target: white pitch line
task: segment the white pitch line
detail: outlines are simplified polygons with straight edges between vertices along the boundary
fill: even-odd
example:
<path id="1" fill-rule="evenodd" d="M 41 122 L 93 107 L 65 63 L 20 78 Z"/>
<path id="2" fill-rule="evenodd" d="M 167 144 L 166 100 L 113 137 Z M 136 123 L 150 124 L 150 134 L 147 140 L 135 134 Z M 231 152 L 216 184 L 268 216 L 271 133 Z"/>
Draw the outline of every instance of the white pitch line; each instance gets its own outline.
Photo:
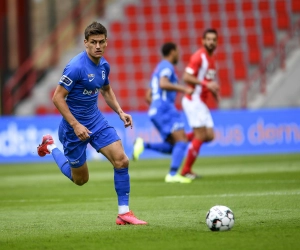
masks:
<path id="1" fill-rule="evenodd" d="M 203 198 L 222 197 L 250 197 L 269 196 L 275 196 L 294 195 L 300 195 L 300 190 L 296 190 L 298 191 L 294 191 L 272 192 L 254 193 L 241 193 L 233 194 L 235 193 L 221 194 L 203 195 L 192 195 L 174 196 L 159 196 L 159 198 Z"/>

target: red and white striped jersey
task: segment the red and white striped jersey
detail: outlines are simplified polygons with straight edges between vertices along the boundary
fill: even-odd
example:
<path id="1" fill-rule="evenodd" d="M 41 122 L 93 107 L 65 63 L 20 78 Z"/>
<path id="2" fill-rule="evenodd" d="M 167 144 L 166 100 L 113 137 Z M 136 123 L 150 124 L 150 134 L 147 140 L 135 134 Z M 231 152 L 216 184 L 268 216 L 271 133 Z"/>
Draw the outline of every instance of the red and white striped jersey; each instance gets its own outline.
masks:
<path id="1" fill-rule="evenodd" d="M 202 82 L 215 81 L 216 79 L 216 72 L 215 61 L 213 56 L 209 55 L 205 48 L 201 48 L 193 54 L 190 59 L 189 63 L 185 69 L 186 72 L 196 77 Z M 206 86 L 199 85 L 189 84 L 190 87 L 195 89 L 194 90 L 193 94 L 189 96 L 187 95 L 188 98 L 191 99 L 192 95 L 196 97 L 201 97 L 202 101 L 206 103 L 207 98 L 209 93 L 209 91 Z"/>

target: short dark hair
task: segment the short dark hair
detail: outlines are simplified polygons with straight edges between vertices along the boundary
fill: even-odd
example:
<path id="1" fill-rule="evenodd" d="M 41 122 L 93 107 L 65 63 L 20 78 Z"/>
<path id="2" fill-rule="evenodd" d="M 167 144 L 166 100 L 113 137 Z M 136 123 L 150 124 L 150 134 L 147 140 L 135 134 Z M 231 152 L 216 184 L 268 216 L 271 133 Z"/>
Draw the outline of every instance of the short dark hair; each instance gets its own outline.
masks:
<path id="1" fill-rule="evenodd" d="M 168 56 L 172 50 L 176 50 L 176 46 L 177 47 L 175 43 L 169 42 L 168 42 L 164 44 L 163 45 L 161 49 L 162 55 L 164 56 Z"/>
<path id="2" fill-rule="evenodd" d="M 216 29 L 210 28 L 208 29 L 206 29 L 203 34 L 203 38 L 207 37 L 206 36 L 206 34 L 210 33 L 214 33 L 218 38 L 218 34 Z"/>
<path id="3" fill-rule="evenodd" d="M 86 40 L 88 40 L 89 36 L 92 35 L 99 35 L 104 34 L 106 39 L 107 35 L 107 31 L 106 29 L 102 24 L 95 21 L 93 23 L 86 27 L 84 34 Z"/>

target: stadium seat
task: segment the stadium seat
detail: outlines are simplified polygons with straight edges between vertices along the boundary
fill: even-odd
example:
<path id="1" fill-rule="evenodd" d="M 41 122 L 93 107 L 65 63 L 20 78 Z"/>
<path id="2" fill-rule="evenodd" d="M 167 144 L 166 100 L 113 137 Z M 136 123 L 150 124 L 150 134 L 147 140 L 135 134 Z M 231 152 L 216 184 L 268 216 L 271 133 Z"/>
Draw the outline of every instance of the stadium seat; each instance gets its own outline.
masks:
<path id="1" fill-rule="evenodd" d="M 273 29 L 273 23 L 274 21 L 272 17 L 264 17 L 262 18 L 261 19 L 261 26 L 263 30 L 268 30 Z"/>
<path id="2" fill-rule="evenodd" d="M 219 4 L 214 2 L 209 1 L 208 4 L 208 11 L 212 14 L 218 13 L 219 11 Z"/>
<path id="3" fill-rule="evenodd" d="M 292 0 L 292 4 L 291 8 L 294 13 L 299 13 L 300 11 L 300 1 L 298 0 Z"/>
<path id="4" fill-rule="evenodd" d="M 247 0 L 244 0 L 243 2 L 242 0 L 241 6 L 242 12 L 249 12 L 253 10 L 253 4 L 251 0 L 246 1 Z"/>
<path id="5" fill-rule="evenodd" d="M 179 21 L 177 25 L 178 30 L 181 32 L 187 31 L 189 28 L 189 23 L 186 21 Z"/>
<path id="6" fill-rule="evenodd" d="M 252 46 L 248 51 L 248 56 L 250 65 L 251 64 L 259 64 L 261 59 L 261 51 L 258 47 L 254 46 Z"/>
<path id="7" fill-rule="evenodd" d="M 227 21 L 227 27 L 230 29 L 237 29 L 239 26 L 239 20 L 236 18 L 229 18 Z"/>
<path id="8" fill-rule="evenodd" d="M 277 25 L 278 29 L 282 30 L 283 29 L 288 29 L 290 25 L 290 18 L 286 13 L 282 12 L 283 13 L 278 13 L 277 16 Z"/>
<path id="9" fill-rule="evenodd" d="M 275 44 L 275 35 L 273 31 L 271 30 L 266 30 L 268 31 L 264 31 L 262 35 L 263 35 L 263 45 L 267 47 L 274 46 Z"/>
<path id="10" fill-rule="evenodd" d="M 165 17 L 169 15 L 170 11 L 170 7 L 167 5 L 160 5 L 159 8 L 159 14 L 163 17 Z"/>
<path id="11" fill-rule="evenodd" d="M 241 36 L 236 34 L 235 35 L 231 35 L 229 36 L 229 40 L 231 45 L 237 45 L 241 44 Z"/>
<path id="12" fill-rule="evenodd" d="M 287 13 L 287 1 L 285 0 L 276 0 L 275 5 L 275 9 L 277 13 L 278 13 L 282 12 Z"/>
<path id="13" fill-rule="evenodd" d="M 235 2 L 226 1 L 225 6 L 225 11 L 228 12 L 230 13 L 228 14 L 233 14 L 231 13 L 236 11 L 236 6 Z"/>
<path id="14" fill-rule="evenodd" d="M 247 76 L 247 70 L 245 65 L 241 63 L 240 64 L 236 64 L 234 68 L 234 78 L 237 80 L 245 80 Z"/>
<path id="15" fill-rule="evenodd" d="M 256 26 L 256 19 L 252 17 L 248 17 L 244 19 L 244 25 L 246 29 L 253 28 L 257 27 Z"/>
<path id="16" fill-rule="evenodd" d="M 205 25 L 203 21 L 201 20 L 196 20 L 194 23 L 194 27 L 196 31 L 197 32 L 202 31 L 204 29 Z"/>
<path id="17" fill-rule="evenodd" d="M 202 5 L 196 1 L 195 2 L 193 1 L 191 9 L 192 9 L 193 13 L 195 16 L 199 16 L 202 12 Z"/>
<path id="18" fill-rule="evenodd" d="M 146 17 L 150 16 L 151 17 L 152 16 L 154 12 L 152 6 L 143 6 L 142 11 L 143 15 Z"/>
<path id="19" fill-rule="evenodd" d="M 49 110 L 47 106 L 43 105 L 40 105 L 36 107 L 35 114 L 38 115 L 47 115 L 49 112 Z"/>
<path id="20" fill-rule="evenodd" d="M 230 79 L 229 74 L 229 72 L 227 68 L 220 68 L 218 71 L 218 76 L 220 83 L 220 95 L 223 97 L 231 97 L 232 93 L 232 88 Z"/>
<path id="21" fill-rule="evenodd" d="M 270 7 L 269 2 L 268 0 L 262 0 L 258 1 L 258 10 L 262 12 L 269 11 Z"/>
<path id="22" fill-rule="evenodd" d="M 186 5 L 182 4 L 179 4 L 175 6 L 176 14 L 179 15 L 183 15 L 187 12 L 186 9 Z"/>
<path id="23" fill-rule="evenodd" d="M 125 12 L 126 16 L 130 18 L 130 17 L 134 17 L 138 14 L 138 10 L 136 5 L 129 5 L 125 8 Z"/>
<path id="24" fill-rule="evenodd" d="M 210 23 L 210 27 L 216 29 L 216 30 L 220 30 L 221 29 L 222 23 L 221 19 L 212 19 Z"/>
<path id="25" fill-rule="evenodd" d="M 113 22 L 110 27 L 111 32 L 114 33 L 118 34 L 119 33 L 123 30 L 122 23 L 120 22 Z"/>

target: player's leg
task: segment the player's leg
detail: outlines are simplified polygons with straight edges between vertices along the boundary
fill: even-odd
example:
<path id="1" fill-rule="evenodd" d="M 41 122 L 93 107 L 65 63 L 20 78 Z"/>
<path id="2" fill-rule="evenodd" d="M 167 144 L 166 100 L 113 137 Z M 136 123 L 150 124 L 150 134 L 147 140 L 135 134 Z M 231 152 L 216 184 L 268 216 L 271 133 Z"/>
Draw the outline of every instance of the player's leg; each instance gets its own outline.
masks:
<path id="1" fill-rule="evenodd" d="M 137 219 L 129 208 L 130 179 L 128 171 L 129 160 L 125 153 L 120 139 L 102 148 L 98 151 L 103 154 L 112 164 L 114 167 L 114 180 L 115 188 L 118 198 L 118 215 L 116 223 L 120 225 L 130 224 L 134 224 L 138 225 L 147 224 L 147 222 Z"/>
<path id="2" fill-rule="evenodd" d="M 186 178 L 184 177 L 179 174 L 178 173 L 179 167 L 180 169 L 182 163 L 185 156 L 186 150 L 188 145 L 187 140 L 185 133 L 183 129 L 182 129 L 172 132 L 170 136 L 174 142 L 174 146 L 173 146 L 171 162 L 170 166 L 170 170 L 168 174 L 165 178 L 165 181 L 168 183 L 176 182 L 183 183 L 190 183 L 192 179 Z"/>
<path id="3" fill-rule="evenodd" d="M 146 142 L 140 137 L 139 137 L 135 140 L 133 148 L 132 160 L 138 160 L 141 154 L 143 153 L 144 149 L 148 149 L 162 153 L 166 154 L 170 154 L 172 152 L 173 146 L 172 144 L 166 141 L 164 142 L 156 143 L 152 143 Z"/>
<path id="4" fill-rule="evenodd" d="M 41 144 L 37 147 L 37 151 L 39 155 L 39 156 L 43 157 L 47 154 L 52 154 L 53 157 L 57 165 L 63 174 L 67 177 L 72 181 L 73 181 L 71 170 L 69 163 L 67 159 L 63 153 L 57 148 L 51 135 L 44 135 L 42 140 L 42 144 Z"/>

